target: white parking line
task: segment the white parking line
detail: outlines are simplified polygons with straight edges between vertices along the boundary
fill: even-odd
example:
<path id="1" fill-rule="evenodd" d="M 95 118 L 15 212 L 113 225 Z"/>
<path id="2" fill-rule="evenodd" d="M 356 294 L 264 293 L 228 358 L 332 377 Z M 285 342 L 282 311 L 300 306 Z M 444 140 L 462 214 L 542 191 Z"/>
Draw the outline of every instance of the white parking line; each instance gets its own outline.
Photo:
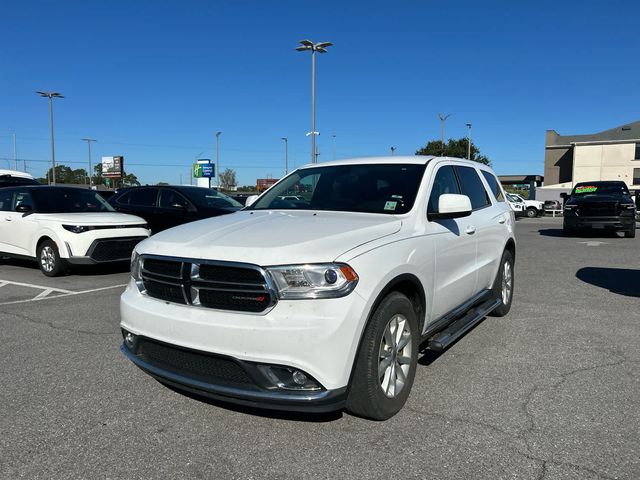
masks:
<path id="1" fill-rule="evenodd" d="M 57 299 L 63 297 L 72 296 L 117 288 L 121 288 L 126 286 L 126 284 L 115 285 L 80 291 L 72 291 L 39 286 L 35 286 L 28 284 L 20 284 L 15 282 L 0 280 L 0 282 L 5 282 L 8 284 L 15 284 L 24 286 L 28 286 L 32 288 L 39 288 L 45 290 L 33 298 L 6 302 L 0 302 L 0 305 L 6 305 L 24 303 L 47 300 Z M 54 291 L 63 293 L 51 297 L 47 296 Z"/>
<path id="2" fill-rule="evenodd" d="M 17 282 L 8 280 L 4 280 L 0 279 L 0 283 L 4 285 L 7 284 L 32 288 L 44 290 L 50 290 L 62 293 L 73 293 L 72 291 L 58 288 L 33 284 Z"/>

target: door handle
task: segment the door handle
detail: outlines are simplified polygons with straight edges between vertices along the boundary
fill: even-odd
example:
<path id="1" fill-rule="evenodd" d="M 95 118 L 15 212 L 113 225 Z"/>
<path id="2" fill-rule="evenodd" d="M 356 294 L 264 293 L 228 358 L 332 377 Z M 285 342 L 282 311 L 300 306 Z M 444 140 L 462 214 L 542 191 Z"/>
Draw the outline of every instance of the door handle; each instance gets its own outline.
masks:
<path id="1" fill-rule="evenodd" d="M 506 222 L 506 217 L 504 216 L 500 216 L 498 220 L 498 223 L 503 224 Z"/>
<path id="2" fill-rule="evenodd" d="M 474 234 L 476 230 L 476 227 L 472 225 L 468 225 L 466 229 L 466 233 L 472 235 L 470 234 Z"/>
<path id="3" fill-rule="evenodd" d="M 11 221 L 14 219 L 11 217 L 5 217 L 5 220 L 7 221 Z"/>

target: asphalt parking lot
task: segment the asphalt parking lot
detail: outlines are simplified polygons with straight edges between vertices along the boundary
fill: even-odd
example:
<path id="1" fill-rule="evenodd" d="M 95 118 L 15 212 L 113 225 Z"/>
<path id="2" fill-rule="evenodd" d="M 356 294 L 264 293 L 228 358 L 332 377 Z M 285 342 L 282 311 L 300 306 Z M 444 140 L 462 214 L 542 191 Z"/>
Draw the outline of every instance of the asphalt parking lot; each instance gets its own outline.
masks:
<path id="1" fill-rule="evenodd" d="M 514 306 L 506 318 L 488 318 L 440 356 L 426 352 L 421 359 L 412 393 L 404 409 L 392 419 L 378 424 L 342 413 L 319 416 L 277 414 L 205 401 L 170 390 L 131 365 L 119 352 L 118 299 L 128 278 L 127 268 L 83 269 L 60 279 L 47 279 L 32 265 L 22 262 L 0 262 L 1 381 L 0 398 L 0 478 L 226 478 L 259 479 L 344 478 L 629 479 L 640 479 L 640 301 L 639 238 L 628 239 L 612 237 L 564 238 L 561 233 L 561 218 L 521 219 L 517 224 L 518 249 Z"/>

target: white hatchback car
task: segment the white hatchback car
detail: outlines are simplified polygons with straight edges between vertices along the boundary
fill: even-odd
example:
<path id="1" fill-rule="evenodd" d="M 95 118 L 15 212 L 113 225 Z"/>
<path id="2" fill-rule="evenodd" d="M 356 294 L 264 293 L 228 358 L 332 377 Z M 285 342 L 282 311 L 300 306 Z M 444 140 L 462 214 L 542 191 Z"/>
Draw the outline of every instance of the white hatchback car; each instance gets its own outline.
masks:
<path id="1" fill-rule="evenodd" d="M 69 264 L 92 264 L 128 260 L 135 245 L 140 241 L 148 237 L 150 233 L 144 220 L 136 216 L 118 213 L 95 191 L 69 187 L 24 185 L 19 187 L 0 188 L 0 254 L 15 257 L 36 258 L 43 275 L 56 276 L 66 271 Z"/>
<path id="2" fill-rule="evenodd" d="M 359 159 L 305 166 L 289 174 L 241 212 L 195 222 L 157 234 L 136 247 L 132 260 L 132 279 L 121 299 L 121 324 L 124 340 L 121 350 L 132 362 L 163 382 L 182 389 L 241 404 L 291 410 L 326 411 L 345 407 L 353 413 L 375 419 L 386 419 L 398 412 L 408 397 L 416 370 L 420 344 L 442 351 L 490 313 L 501 316 L 509 312 L 513 293 L 515 249 L 514 218 L 499 182 L 488 166 L 461 159 L 420 156 Z"/>

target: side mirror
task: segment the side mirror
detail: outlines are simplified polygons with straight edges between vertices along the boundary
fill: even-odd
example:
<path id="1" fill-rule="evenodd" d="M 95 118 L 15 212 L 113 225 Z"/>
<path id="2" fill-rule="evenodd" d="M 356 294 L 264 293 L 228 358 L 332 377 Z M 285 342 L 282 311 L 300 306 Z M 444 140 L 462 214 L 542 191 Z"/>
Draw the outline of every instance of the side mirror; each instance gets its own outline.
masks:
<path id="1" fill-rule="evenodd" d="M 245 207 L 251 206 L 257 200 L 259 196 L 260 195 L 250 195 L 252 196 L 248 196 L 245 201 Z"/>
<path id="2" fill-rule="evenodd" d="M 438 213 L 429 213 L 428 216 L 429 220 L 461 218 L 470 215 L 472 211 L 471 203 L 469 197 L 465 195 L 453 194 L 443 194 L 439 196 Z"/>
<path id="3" fill-rule="evenodd" d="M 188 208 L 185 205 L 177 203 L 175 203 L 170 206 L 175 209 L 185 210 Z"/>
<path id="4" fill-rule="evenodd" d="M 30 205 L 26 204 L 20 204 L 16 206 L 15 211 L 21 213 L 27 213 L 31 211 L 32 211 L 32 207 Z"/>

